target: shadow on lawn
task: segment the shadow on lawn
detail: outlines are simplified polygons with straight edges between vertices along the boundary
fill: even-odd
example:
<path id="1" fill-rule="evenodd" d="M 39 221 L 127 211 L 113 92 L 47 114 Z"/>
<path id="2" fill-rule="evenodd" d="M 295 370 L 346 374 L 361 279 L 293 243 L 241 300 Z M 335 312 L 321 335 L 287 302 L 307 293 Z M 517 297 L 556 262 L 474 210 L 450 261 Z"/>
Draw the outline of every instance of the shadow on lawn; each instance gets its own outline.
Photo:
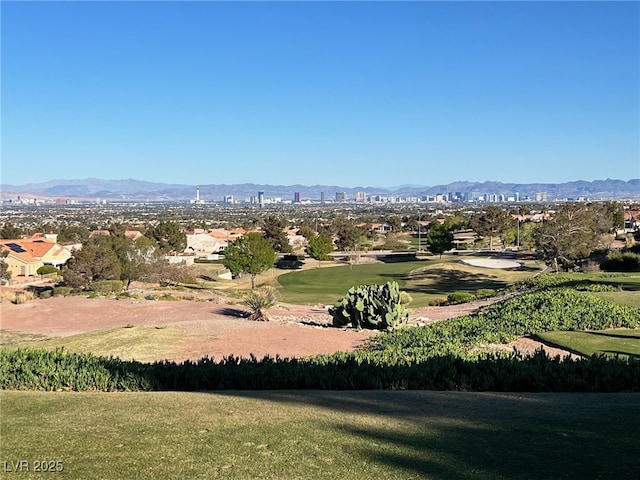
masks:
<path id="1" fill-rule="evenodd" d="M 349 421 L 331 426 L 337 433 L 352 437 L 353 441 L 340 449 L 358 462 L 388 465 L 406 473 L 406 478 L 454 479 L 459 478 L 634 478 L 640 463 L 636 456 L 634 434 L 640 427 L 640 399 L 637 395 L 621 394 L 520 394 L 399 391 L 317 392 L 221 392 L 215 394 L 307 406 L 322 410 L 331 410 L 350 413 Z M 315 435 L 312 428 L 308 435 Z"/>
<path id="2" fill-rule="evenodd" d="M 499 289 L 507 286 L 508 282 L 486 276 L 464 271 L 436 268 L 420 271 L 410 275 L 404 275 L 403 278 L 413 283 L 402 288 L 409 292 L 415 292 L 435 294 L 442 294 L 443 292 L 466 291 L 474 292 L 480 289 Z"/>

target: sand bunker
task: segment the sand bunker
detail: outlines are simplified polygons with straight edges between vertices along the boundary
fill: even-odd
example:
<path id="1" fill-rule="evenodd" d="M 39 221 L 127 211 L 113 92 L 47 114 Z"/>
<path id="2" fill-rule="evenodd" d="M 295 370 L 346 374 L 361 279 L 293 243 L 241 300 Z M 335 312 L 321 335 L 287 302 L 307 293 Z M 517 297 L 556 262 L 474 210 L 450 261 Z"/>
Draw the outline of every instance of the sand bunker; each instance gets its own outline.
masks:
<path id="1" fill-rule="evenodd" d="M 510 260 L 501 259 L 481 258 L 471 258 L 460 261 L 464 264 L 476 267 L 488 268 L 501 269 L 518 268 L 522 266 L 522 263 L 516 261 Z"/>

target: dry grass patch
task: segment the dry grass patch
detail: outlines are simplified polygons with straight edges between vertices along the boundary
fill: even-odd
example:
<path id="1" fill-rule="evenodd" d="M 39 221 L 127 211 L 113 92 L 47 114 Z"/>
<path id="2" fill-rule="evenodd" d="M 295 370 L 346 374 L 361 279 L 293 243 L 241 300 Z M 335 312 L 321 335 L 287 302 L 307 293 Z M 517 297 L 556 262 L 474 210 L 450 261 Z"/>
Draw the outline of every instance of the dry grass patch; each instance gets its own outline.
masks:
<path id="1" fill-rule="evenodd" d="M 48 350 L 63 348 L 69 352 L 80 353 L 90 353 L 97 356 L 118 357 L 123 360 L 154 361 L 164 356 L 171 357 L 179 346 L 193 337 L 174 327 L 132 326 L 128 326 L 120 328 L 116 328 L 79 334 L 66 337 L 61 337 L 43 339 L 38 336 L 14 335 L 9 337 L 11 342 L 2 341 L 5 347 L 19 347 L 42 348 Z"/>

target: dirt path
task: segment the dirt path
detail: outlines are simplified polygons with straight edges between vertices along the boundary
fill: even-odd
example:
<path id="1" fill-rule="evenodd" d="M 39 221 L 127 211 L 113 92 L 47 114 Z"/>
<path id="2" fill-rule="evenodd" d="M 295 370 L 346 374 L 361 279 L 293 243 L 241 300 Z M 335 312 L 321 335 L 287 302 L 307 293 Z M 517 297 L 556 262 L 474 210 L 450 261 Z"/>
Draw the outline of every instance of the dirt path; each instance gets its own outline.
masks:
<path id="1" fill-rule="evenodd" d="M 296 357 L 340 351 L 353 351 L 378 332 L 330 328 L 331 318 L 326 308 L 320 307 L 283 304 L 268 310 L 271 322 L 251 322 L 246 320 L 249 311 L 243 306 L 234 304 L 229 299 L 218 297 L 205 301 L 118 300 L 101 298 L 90 299 L 82 297 L 55 297 L 30 301 L 19 306 L 6 301 L 0 304 L 0 329 L 14 333 L 52 337 L 64 337 L 112 328 L 135 326 L 175 327 L 185 333 L 185 340 L 161 358 L 178 361 L 189 359 L 195 360 L 205 356 L 221 358 L 230 354 L 247 357 L 252 354 L 259 358 L 266 356 Z M 496 301 L 494 298 L 465 304 L 412 309 L 410 324 L 420 325 L 468 314 L 480 307 Z M 543 344 L 531 341 L 517 345 L 525 351 L 533 351 Z"/>

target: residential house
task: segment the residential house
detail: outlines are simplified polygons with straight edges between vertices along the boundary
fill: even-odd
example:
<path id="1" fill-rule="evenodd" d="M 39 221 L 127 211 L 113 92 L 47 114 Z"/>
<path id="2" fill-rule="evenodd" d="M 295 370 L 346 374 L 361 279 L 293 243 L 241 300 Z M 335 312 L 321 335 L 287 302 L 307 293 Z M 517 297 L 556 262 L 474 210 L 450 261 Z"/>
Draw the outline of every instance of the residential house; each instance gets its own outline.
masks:
<path id="1" fill-rule="evenodd" d="M 52 265 L 56 267 L 60 267 L 71 257 L 71 253 L 58 243 L 47 241 L 44 239 L 2 239 L 0 243 L 3 251 L 7 251 L 8 255 L 5 259 L 12 277 L 37 275 L 37 270 L 44 265 Z"/>
<path id="2" fill-rule="evenodd" d="M 185 249 L 185 253 L 204 254 L 218 253 L 219 252 L 227 247 L 227 240 L 218 238 L 208 233 L 187 233 L 186 235 L 187 245 Z"/>

